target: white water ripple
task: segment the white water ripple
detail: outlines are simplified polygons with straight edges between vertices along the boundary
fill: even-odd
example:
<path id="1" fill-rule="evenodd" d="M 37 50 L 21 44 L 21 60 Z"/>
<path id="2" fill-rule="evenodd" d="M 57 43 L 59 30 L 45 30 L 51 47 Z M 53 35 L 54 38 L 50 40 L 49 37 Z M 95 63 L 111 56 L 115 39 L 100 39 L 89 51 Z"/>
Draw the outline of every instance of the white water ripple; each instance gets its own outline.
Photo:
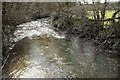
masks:
<path id="1" fill-rule="evenodd" d="M 36 37 L 39 37 L 45 35 L 47 36 L 45 37 L 49 37 L 52 36 L 56 38 L 60 38 L 58 39 L 63 38 L 65 38 L 65 35 L 61 35 L 58 33 L 54 31 L 54 28 L 53 30 L 49 23 L 49 20 L 47 19 L 39 19 L 41 20 L 33 21 L 25 23 L 22 24 L 17 26 L 18 29 L 14 32 L 14 37 L 15 35 L 14 41 L 16 42 L 24 38 L 25 37 L 30 37 L 28 38 L 32 39 Z"/>

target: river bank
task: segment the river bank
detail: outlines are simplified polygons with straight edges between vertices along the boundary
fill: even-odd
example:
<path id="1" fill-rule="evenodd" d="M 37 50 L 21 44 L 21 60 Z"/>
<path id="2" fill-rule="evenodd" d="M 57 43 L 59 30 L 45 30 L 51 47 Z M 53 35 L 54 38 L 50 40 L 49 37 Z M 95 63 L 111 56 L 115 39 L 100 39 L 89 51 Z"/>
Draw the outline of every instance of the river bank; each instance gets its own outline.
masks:
<path id="1" fill-rule="evenodd" d="M 55 28 L 55 30 L 61 33 L 65 33 L 68 36 L 75 35 L 82 39 L 87 40 L 91 40 L 95 42 L 93 43 L 97 45 L 106 52 L 108 53 L 108 56 L 115 58 L 119 58 L 120 56 L 120 36 L 119 32 L 120 34 L 120 29 L 118 28 L 120 24 L 120 22 L 119 21 L 115 23 L 111 23 L 108 27 L 109 28 L 103 28 L 103 27 L 102 23 L 99 22 L 89 21 L 89 19 L 82 19 L 85 20 L 81 22 L 81 19 L 67 18 L 69 17 L 65 18 L 67 17 L 63 17 L 59 18 L 57 20 L 53 21 L 53 24 L 52 24 Z"/>
<path id="2" fill-rule="evenodd" d="M 95 21 L 91 21 L 88 17 L 87 18 L 88 14 L 86 10 L 86 7 L 83 6 L 78 3 L 64 3 L 60 2 L 50 3 L 32 3 L 34 2 L 28 3 L 16 3 L 18 2 L 12 3 L 7 3 L 5 2 L 2 4 L 3 10 L 2 26 L 3 30 L 2 34 L 3 36 L 3 54 L 4 56 L 6 51 L 7 53 L 9 50 L 8 46 L 9 47 L 13 47 L 9 44 L 14 44 L 14 42 L 9 40 L 11 40 L 10 36 L 11 37 L 15 37 L 12 35 L 16 28 L 17 28 L 16 26 L 23 23 L 35 20 L 42 18 L 50 17 L 52 18 L 51 22 L 54 27 L 54 30 L 56 30 L 56 32 L 61 32 L 59 33 L 67 35 L 72 34 L 70 35 L 74 34 L 78 36 L 82 39 L 87 39 L 94 40 L 96 45 L 98 45 L 110 54 L 113 54 L 113 57 L 120 57 L 120 32 L 119 25 L 120 27 L 120 22 L 119 20 L 114 23 L 110 22 L 109 26 L 106 27 L 108 28 L 103 28 L 106 26 L 102 23 L 104 22 Z M 99 7 L 95 7 L 98 8 L 99 10 Z M 94 11 L 97 12 L 97 10 Z M 93 17 L 93 14 L 92 16 L 90 17 Z M 98 16 L 96 15 L 94 15 L 94 16 Z M 99 16 L 100 18 L 100 15 Z"/>
<path id="3" fill-rule="evenodd" d="M 106 20 L 105 12 L 107 12 L 106 8 L 106 6 L 95 6 L 100 3 L 94 3 L 93 6 L 94 8 L 90 11 L 88 10 L 89 6 L 86 3 L 82 4 L 75 2 L 71 3 L 67 2 L 41 2 L 43 3 L 29 2 L 3 2 L 2 7 L 2 61 L 2 65 L 1 69 L 2 69 L 3 78 L 118 78 L 120 74 L 120 27 L 119 29 L 120 24 L 120 20 L 114 20 L 114 22 L 110 21 L 104 22 L 107 24 L 100 20 Z M 114 16 L 115 19 L 117 12 Z M 107 16 L 111 16 L 108 13 Z"/>
<path id="4" fill-rule="evenodd" d="M 65 27 L 65 24 L 64 26 L 63 24 L 64 27 L 59 28 L 55 27 L 54 25 L 52 25 L 56 23 L 53 23 L 51 26 L 51 28 L 52 28 L 57 32 L 62 35 L 63 33 L 66 37 L 66 40 L 68 40 L 72 37 L 71 36 L 75 35 L 73 36 L 78 36 L 81 40 L 86 41 L 87 41 L 91 40 L 95 45 L 99 47 L 100 48 L 96 51 L 101 51 L 101 50 L 105 52 L 108 57 L 114 58 L 118 58 L 120 57 L 119 52 L 120 48 L 119 50 L 120 47 L 118 47 L 119 45 L 119 40 L 120 42 L 119 38 L 117 38 L 115 37 L 114 39 L 114 36 L 109 38 L 105 38 L 105 36 L 107 36 L 104 32 L 104 31 L 98 29 L 93 27 L 91 29 L 90 25 L 88 23 L 85 28 L 85 26 L 83 27 L 77 27 L 82 25 L 80 23 L 80 25 L 76 22 L 78 24 L 69 24 L 68 27 Z M 16 36 L 20 36 L 22 32 L 20 33 L 14 34 L 14 31 L 17 30 L 17 27 L 11 26 L 7 25 L 9 26 L 4 26 L 3 24 L 4 28 L 3 26 L 3 31 L 2 35 L 3 39 L 2 38 L 3 42 L 2 41 L 3 45 L 3 48 L 2 46 L 3 53 L 2 51 L 3 56 L 3 60 L 5 59 L 10 51 L 14 46 L 17 43 L 15 42 L 17 41 L 13 40 Z M 48 24 L 50 24 L 49 20 L 50 22 L 51 20 L 49 19 L 48 20 Z M 112 46 L 116 46 L 114 47 L 118 49 L 113 49 Z M 36 32 L 39 34 L 35 34 L 39 36 L 40 34 L 37 32 L 39 32 L 41 31 Z M 58 25 L 60 24 L 62 23 L 58 23 Z M 26 33 L 23 35 L 27 34 L 29 33 Z M 100 30 L 99 31 L 99 32 L 96 31 Z M 114 43 L 116 42 L 117 44 Z M 88 24 L 89 26 L 87 26 Z M 53 26 L 54 26 L 54 27 L 52 27 Z"/>
<path id="5" fill-rule="evenodd" d="M 17 27 L 13 34 L 15 37 L 12 39 L 16 42 L 15 45 L 9 53 L 10 54 L 5 63 L 2 70 L 3 70 L 3 77 L 6 78 L 109 78 L 117 78 L 118 76 L 118 62 L 116 59 L 110 58 L 104 55 L 105 52 L 101 51 L 102 52 L 97 51 L 100 49 L 91 40 L 83 39 L 79 38 L 79 36 L 70 34 L 66 36 L 55 31 L 54 30 L 49 24 L 46 23 L 49 22 L 45 19 L 40 19 L 42 20 L 33 21 L 19 25 Z"/>

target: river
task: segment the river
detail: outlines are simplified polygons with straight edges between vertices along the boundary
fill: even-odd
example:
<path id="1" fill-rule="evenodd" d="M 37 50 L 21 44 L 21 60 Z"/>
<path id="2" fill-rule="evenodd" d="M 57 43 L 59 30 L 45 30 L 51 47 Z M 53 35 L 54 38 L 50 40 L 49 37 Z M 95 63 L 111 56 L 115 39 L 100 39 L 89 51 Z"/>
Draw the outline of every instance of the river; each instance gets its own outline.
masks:
<path id="1" fill-rule="evenodd" d="M 4 65 L 3 70 L 3 76 L 6 78 L 77 78 L 116 78 L 118 75 L 118 62 L 116 59 L 110 58 L 105 55 L 104 56 L 104 52 L 100 52 L 96 51 L 97 47 L 97 46 L 94 45 L 92 41 L 87 41 L 81 40 L 78 36 L 72 35 L 71 35 L 69 39 L 66 39 L 66 37 L 64 34 L 60 34 L 56 32 L 52 28 L 49 24 L 49 20 L 47 19 L 40 19 L 42 20 L 33 21 L 19 25 L 18 24 L 17 29 L 14 33 L 15 37 L 14 40 L 16 43 L 12 50 L 11 49 L 10 54 Z"/>

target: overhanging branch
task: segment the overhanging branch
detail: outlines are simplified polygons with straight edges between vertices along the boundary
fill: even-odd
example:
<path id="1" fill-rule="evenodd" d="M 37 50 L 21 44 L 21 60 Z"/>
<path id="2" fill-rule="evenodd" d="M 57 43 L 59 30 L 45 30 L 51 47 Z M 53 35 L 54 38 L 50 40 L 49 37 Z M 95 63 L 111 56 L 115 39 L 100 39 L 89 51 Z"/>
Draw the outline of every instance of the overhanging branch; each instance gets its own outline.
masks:
<path id="1" fill-rule="evenodd" d="M 120 19 L 120 17 L 116 17 L 118 18 L 114 18 L 102 19 L 93 20 L 95 19 L 88 19 L 91 21 L 114 21 L 116 19 Z"/>

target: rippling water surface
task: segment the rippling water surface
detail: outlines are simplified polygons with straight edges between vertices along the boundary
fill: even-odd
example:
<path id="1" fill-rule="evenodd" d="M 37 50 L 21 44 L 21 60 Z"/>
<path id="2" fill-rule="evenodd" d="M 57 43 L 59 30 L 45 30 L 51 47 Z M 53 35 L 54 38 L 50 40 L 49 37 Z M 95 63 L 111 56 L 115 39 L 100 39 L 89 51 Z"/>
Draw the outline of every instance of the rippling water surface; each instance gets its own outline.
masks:
<path id="1" fill-rule="evenodd" d="M 54 31 L 50 26 L 47 19 L 43 19 L 41 20 L 33 21 L 31 22 L 19 25 L 18 24 L 18 29 L 14 32 L 16 44 L 12 50 L 11 50 L 9 58 L 7 60 L 5 65 L 3 69 L 3 73 L 5 77 L 20 78 L 57 78 L 76 77 L 80 78 L 89 77 L 96 78 L 100 77 L 105 78 L 109 77 L 109 78 L 118 76 L 118 72 L 117 61 L 116 59 L 109 58 L 102 54 L 104 53 L 96 52 L 97 47 L 90 41 L 84 41 L 80 39 L 77 36 L 71 35 L 72 36 L 68 39 L 66 39 L 65 36 Z"/>

